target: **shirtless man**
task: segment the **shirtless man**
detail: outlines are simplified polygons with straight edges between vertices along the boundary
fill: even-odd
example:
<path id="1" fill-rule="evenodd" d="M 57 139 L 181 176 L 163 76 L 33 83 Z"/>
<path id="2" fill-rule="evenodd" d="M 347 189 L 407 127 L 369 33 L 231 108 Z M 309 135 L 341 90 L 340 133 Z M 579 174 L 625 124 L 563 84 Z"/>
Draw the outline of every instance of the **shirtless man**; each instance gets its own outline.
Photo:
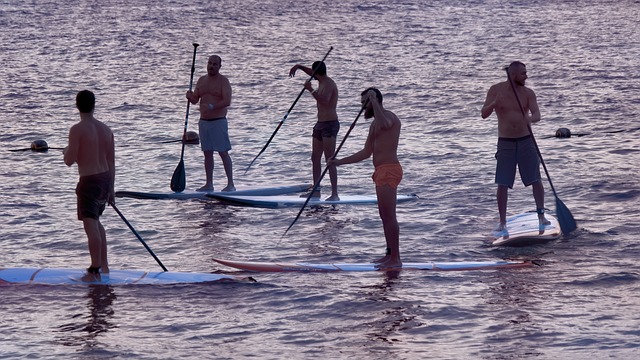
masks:
<path id="1" fill-rule="evenodd" d="M 498 186 L 497 191 L 497 200 L 500 220 L 495 232 L 507 236 L 506 225 L 506 215 L 508 195 L 508 188 L 513 188 L 517 164 L 522 182 L 526 186 L 532 185 L 533 196 L 535 200 L 540 225 L 547 225 L 551 223 L 544 217 L 544 190 L 539 169 L 540 159 L 534 142 L 530 133 L 530 125 L 541 120 L 539 109 L 534 91 L 524 86 L 527 78 L 526 66 L 522 63 L 517 61 L 510 64 L 507 70 L 516 90 L 523 109 L 521 110 L 509 80 L 495 84 L 488 91 L 481 115 L 483 119 L 487 118 L 495 111 L 498 121 L 498 139 L 496 157 L 497 161 L 495 181 Z M 525 115 L 523 119 L 523 110 Z"/>
<path id="2" fill-rule="evenodd" d="M 87 271 L 86 280 L 91 281 L 99 280 L 101 272 L 104 276 L 109 273 L 107 254 L 107 247 L 105 230 L 99 219 L 105 208 L 106 203 L 115 203 L 114 189 L 115 169 L 115 155 L 113 134 L 109 127 L 96 119 L 93 115 L 95 104 L 95 96 L 91 91 L 83 90 L 76 95 L 76 105 L 80 115 L 80 121 L 71 127 L 69 134 L 68 146 L 64 149 L 64 163 L 71 167 L 76 162 L 78 166 L 79 180 L 76 188 L 78 220 L 83 221 L 83 226 L 88 238 L 88 243 L 91 260 L 91 264 Z"/>
<path id="3" fill-rule="evenodd" d="M 313 129 L 312 138 L 312 171 L 314 184 L 316 184 L 321 175 L 321 159 L 323 152 L 326 161 L 332 158 L 335 151 L 337 136 L 340 126 L 337 114 L 338 88 L 334 81 L 326 75 L 326 65 L 322 61 L 317 61 L 312 64 L 312 69 L 301 65 L 294 65 L 290 70 L 289 76 L 293 77 L 298 69 L 304 71 L 307 75 L 311 76 L 315 70 L 314 78 L 318 80 L 318 88 L 314 90 L 310 81 L 306 81 L 304 86 L 311 94 L 317 102 L 317 114 L 318 120 Z M 331 183 L 332 195 L 325 200 L 339 200 L 337 185 L 337 170 L 334 165 L 328 169 Z M 320 190 L 318 189 L 311 196 L 320 198 Z"/>
<path id="4" fill-rule="evenodd" d="M 204 158 L 206 182 L 198 191 L 210 192 L 214 190 L 213 183 L 213 174 L 214 164 L 213 153 L 217 151 L 221 158 L 227 179 L 227 186 L 221 191 L 235 191 L 233 176 L 232 160 L 228 152 L 231 148 L 228 132 L 227 110 L 231 103 L 232 91 L 229 80 L 219 72 L 221 65 L 221 58 L 215 54 L 208 58 L 207 74 L 199 78 L 194 91 L 188 90 L 185 97 L 193 104 L 200 102 L 199 108 L 200 112 L 199 129 L 199 135 Z"/>
<path id="5" fill-rule="evenodd" d="M 400 268 L 402 264 L 399 249 L 399 227 L 396 215 L 397 188 L 403 176 L 403 171 L 397 156 L 397 151 L 402 123 L 394 113 L 384 108 L 382 104 L 383 96 L 377 88 L 369 88 L 361 93 L 361 101 L 365 109 L 365 118 L 373 118 L 365 144 L 363 149 L 353 155 L 340 159 L 331 160 L 330 164 L 336 166 L 358 162 L 373 156 L 373 163 L 375 170 L 372 178 L 376 186 L 376 193 L 378 201 L 378 209 L 383 225 L 387 248 L 386 254 L 383 258 L 376 260 L 380 269 Z"/>

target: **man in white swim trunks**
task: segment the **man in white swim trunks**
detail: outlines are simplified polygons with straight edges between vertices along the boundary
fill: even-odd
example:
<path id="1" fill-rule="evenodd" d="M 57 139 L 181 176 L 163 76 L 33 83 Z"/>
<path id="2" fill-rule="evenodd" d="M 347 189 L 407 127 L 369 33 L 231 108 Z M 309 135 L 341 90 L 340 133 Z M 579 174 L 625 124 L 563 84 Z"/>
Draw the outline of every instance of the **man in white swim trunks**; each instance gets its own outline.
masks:
<path id="1" fill-rule="evenodd" d="M 199 108 L 200 112 L 199 133 L 201 148 L 204 154 L 204 162 L 206 178 L 206 184 L 197 190 L 208 192 L 214 191 L 213 180 L 213 174 L 214 164 L 213 153 L 217 151 L 223 163 L 228 185 L 221 191 L 235 191 L 232 162 L 229 152 L 231 148 L 228 132 L 227 110 L 231 103 L 232 91 L 229 80 L 219 72 L 221 65 L 221 58 L 215 54 L 208 58 L 207 74 L 199 78 L 194 91 L 187 91 L 186 98 L 193 104 L 200 102 Z"/>

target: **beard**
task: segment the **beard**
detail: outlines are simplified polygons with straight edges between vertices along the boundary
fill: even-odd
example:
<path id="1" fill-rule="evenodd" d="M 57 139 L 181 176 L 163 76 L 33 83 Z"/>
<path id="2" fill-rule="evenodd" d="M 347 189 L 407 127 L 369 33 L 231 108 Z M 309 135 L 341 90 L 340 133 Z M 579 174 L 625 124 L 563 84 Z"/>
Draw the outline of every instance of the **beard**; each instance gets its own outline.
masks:
<path id="1" fill-rule="evenodd" d="M 523 80 L 516 80 L 514 81 L 515 83 L 516 84 L 520 86 L 525 86 L 525 81 Z"/>
<path id="2" fill-rule="evenodd" d="M 365 109 L 364 116 L 365 114 L 365 119 L 369 119 L 373 117 L 374 117 L 374 111 L 372 107 L 369 107 Z"/>

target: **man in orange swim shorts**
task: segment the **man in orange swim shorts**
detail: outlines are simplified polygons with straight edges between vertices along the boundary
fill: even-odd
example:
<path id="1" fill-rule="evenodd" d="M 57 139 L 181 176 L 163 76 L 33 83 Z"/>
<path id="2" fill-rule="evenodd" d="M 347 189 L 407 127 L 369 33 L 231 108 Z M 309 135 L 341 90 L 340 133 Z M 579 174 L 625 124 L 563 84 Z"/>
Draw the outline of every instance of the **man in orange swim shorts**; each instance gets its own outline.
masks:
<path id="1" fill-rule="evenodd" d="M 372 156 L 375 169 L 372 177 L 376 187 L 376 193 L 378 201 L 378 209 L 383 225 L 387 248 L 387 253 L 383 258 L 376 260 L 380 269 L 402 268 L 399 250 L 399 227 L 396 215 L 397 188 L 403 176 L 402 168 L 397 157 L 397 151 L 401 126 L 401 122 L 394 113 L 384 108 L 382 104 L 383 98 L 381 92 L 375 88 L 369 88 L 361 93 L 361 101 L 365 109 L 365 119 L 373 118 L 363 150 L 344 158 L 331 160 L 328 165 L 341 165 L 359 162 Z"/>

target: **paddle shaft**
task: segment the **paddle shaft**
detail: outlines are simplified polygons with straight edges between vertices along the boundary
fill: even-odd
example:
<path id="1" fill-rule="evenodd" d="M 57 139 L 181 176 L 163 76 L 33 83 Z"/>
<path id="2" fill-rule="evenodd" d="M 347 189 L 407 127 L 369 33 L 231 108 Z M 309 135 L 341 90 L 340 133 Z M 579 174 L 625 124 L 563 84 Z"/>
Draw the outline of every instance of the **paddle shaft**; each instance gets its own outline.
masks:
<path id="1" fill-rule="evenodd" d="M 112 207 L 118 214 L 121 218 L 134 234 L 156 261 L 165 272 L 168 271 L 167 269 L 146 243 L 137 232 L 124 216 L 116 206 L 114 203 L 109 203 Z"/>
<path id="2" fill-rule="evenodd" d="M 270 137 L 266 143 L 260 151 L 250 163 L 246 169 L 244 174 L 246 174 L 253 164 L 257 159 L 267 148 L 283 124 L 286 120 L 293 109 L 303 94 L 306 89 L 303 87 L 293 103 L 285 114 L 283 118 L 277 126 L 275 130 Z M 331 51 L 332 51 L 333 47 L 330 48 L 321 61 L 323 62 L 328 56 Z M 313 79 L 317 69 L 313 69 L 311 74 L 309 80 Z"/>
<path id="3" fill-rule="evenodd" d="M 536 140 L 533 133 L 531 126 L 526 119 L 526 115 L 523 107 L 520 100 L 515 87 L 509 73 L 509 69 L 506 69 L 508 80 L 513 91 L 519 107 L 524 118 L 527 122 L 527 126 L 541 163 L 542 164 L 546 175 L 553 193 L 556 198 L 558 197 L 545 163 Z"/>
<path id="4" fill-rule="evenodd" d="M 194 48 L 192 61 L 189 90 L 190 91 L 192 90 L 194 74 L 195 72 L 195 66 L 197 47 L 200 45 L 196 43 L 193 43 Z M 185 118 L 183 134 L 183 140 L 186 135 L 188 126 L 188 120 L 190 108 L 191 101 L 187 99 L 187 104 Z M 182 145 L 181 156 L 181 161 L 183 158 L 185 146 L 184 141 Z"/>
<path id="5" fill-rule="evenodd" d="M 294 220 L 289 226 L 284 233 L 283 236 L 289 231 L 299 218 L 312 196 L 319 186 L 323 178 L 329 169 L 328 165 L 323 171 L 310 192 Z M 350 126 L 347 132 L 336 150 L 330 160 L 334 160 L 352 131 L 361 115 L 367 106 L 369 99 L 365 103 L 361 108 L 357 116 Z"/>
<path id="6" fill-rule="evenodd" d="M 186 174 L 184 166 L 184 161 L 185 141 L 182 141 L 180 159 L 179 163 L 175 169 L 170 182 L 170 188 L 175 192 L 181 192 L 185 190 L 186 184 Z M 193 55 L 191 70 L 189 90 L 190 92 L 192 89 L 193 81 L 195 69 L 195 64 L 197 48 L 200 44 L 193 43 L 194 48 Z M 183 139 L 186 137 L 188 122 L 191 100 L 188 98 L 187 103 L 184 127 L 183 135 Z"/>

